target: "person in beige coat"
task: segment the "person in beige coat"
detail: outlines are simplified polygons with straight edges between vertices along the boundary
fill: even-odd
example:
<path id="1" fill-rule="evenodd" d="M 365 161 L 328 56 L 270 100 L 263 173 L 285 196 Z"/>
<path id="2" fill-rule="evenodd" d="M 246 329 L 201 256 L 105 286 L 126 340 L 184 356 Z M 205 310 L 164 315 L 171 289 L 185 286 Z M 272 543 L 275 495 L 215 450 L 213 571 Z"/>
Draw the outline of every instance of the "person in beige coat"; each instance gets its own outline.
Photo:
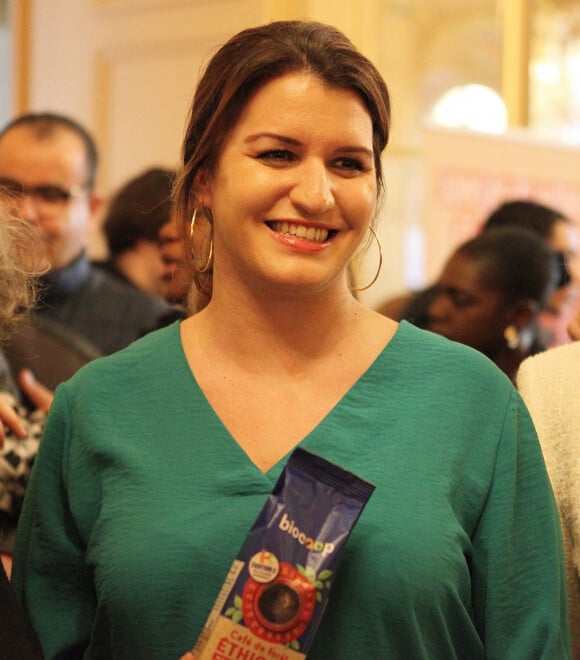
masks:
<path id="1" fill-rule="evenodd" d="M 569 609 L 574 660 L 580 660 L 580 407 L 578 398 L 580 391 L 580 340 L 573 343 L 557 347 L 526 359 L 521 365 L 517 379 L 518 387 L 531 413 L 542 447 L 546 464 L 552 484 L 560 513 L 566 555 Z M 580 313 L 570 325 L 569 332 L 576 340 L 580 339 Z"/>

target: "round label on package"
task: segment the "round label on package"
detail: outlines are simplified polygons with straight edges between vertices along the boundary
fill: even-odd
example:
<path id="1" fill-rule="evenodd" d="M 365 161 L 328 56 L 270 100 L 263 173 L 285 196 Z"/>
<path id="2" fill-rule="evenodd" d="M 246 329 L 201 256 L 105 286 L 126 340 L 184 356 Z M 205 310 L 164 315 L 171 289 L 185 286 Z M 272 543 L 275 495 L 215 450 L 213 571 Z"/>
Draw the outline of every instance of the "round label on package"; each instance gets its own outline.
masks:
<path id="1" fill-rule="evenodd" d="M 250 575 L 256 582 L 263 583 L 268 583 L 274 580 L 277 576 L 279 572 L 279 563 L 277 557 L 268 551 L 262 550 L 251 558 L 248 568 Z"/>

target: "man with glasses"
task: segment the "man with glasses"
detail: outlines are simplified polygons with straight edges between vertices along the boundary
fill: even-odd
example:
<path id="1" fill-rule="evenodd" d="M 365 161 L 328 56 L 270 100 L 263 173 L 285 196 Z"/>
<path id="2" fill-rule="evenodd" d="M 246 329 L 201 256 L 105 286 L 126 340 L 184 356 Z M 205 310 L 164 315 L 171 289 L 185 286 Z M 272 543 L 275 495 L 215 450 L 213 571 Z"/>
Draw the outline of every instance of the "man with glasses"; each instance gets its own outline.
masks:
<path id="1" fill-rule="evenodd" d="M 43 280 L 43 294 L 35 312 L 37 316 L 78 335 L 100 354 L 109 354 L 120 349 L 160 324 L 159 319 L 168 314 L 169 306 L 156 297 L 131 287 L 91 265 L 86 253 L 90 229 L 103 202 L 95 192 L 95 182 L 98 159 L 95 143 L 85 128 L 69 117 L 50 113 L 24 115 L 16 118 L 0 131 L 0 195 L 13 206 L 18 214 L 39 225 L 45 236 L 49 269 Z"/>
<path id="2" fill-rule="evenodd" d="M 133 287 L 89 263 L 87 251 L 90 230 L 103 201 L 94 191 L 98 157 L 93 139 L 81 125 L 66 116 L 44 113 L 23 115 L 10 122 L 0 133 L 0 202 L 12 211 L 40 228 L 44 243 L 47 271 L 42 277 L 39 300 L 28 323 L 20 325 L 0 354 L 0 448 L 5 434 L 4 425 L 23 442 L 6 446 L 7 456 L 0 457 L 0 554 L 11 555 L 24 486 L 35 454 L 41 427 L 38 411 L 47 411 L 52 401 L 52 389 L 90 359 L 119 350 L 144 334 L 170 320 L 171 307 L 161 299 Z M 17 398 L 22 392 L 30 409 L 37 409 L 30 415 Z M 17 376 L 20 393 L 14 386 L 11 376 Z M 36 429 L 36 436 L 32 436 L 30 428 Z M 7 398 L 8 391 L 16 398 Z M 11 450 L 18 445 L 18 454 Z"/>

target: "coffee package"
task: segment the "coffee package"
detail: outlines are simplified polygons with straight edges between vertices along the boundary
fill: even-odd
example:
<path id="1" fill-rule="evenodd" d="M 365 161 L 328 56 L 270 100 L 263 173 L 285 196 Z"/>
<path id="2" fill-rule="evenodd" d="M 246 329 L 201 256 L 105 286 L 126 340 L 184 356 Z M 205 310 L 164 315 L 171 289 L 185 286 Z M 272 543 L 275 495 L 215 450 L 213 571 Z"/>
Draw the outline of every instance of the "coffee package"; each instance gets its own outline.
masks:
<path id="1" fill-rule="evenodd" d="M 193 650 L 196 660 L 224 660 L 234 658 L 246 660 L 296 660 L 306 658 L 323 615 L 347 540 L 375 487 L 362 479 L 317 455 L 297 447 L 291 455 L 276 484 L 246 538 L 232 565 L 201 634 Z"/>

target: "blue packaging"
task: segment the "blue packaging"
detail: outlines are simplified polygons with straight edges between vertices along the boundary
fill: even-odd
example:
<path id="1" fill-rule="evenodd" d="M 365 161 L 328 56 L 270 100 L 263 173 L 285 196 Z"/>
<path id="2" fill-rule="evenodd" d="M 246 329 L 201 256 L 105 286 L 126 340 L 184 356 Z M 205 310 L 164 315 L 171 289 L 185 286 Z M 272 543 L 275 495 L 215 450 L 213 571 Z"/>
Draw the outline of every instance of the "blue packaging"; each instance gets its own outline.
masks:
<path id="1" fill-rule="evenodd" d="M 306 658 L 323 615 L 347 540 L 375 487 L 368 482 L 319 456 L 297 447 L 293 452 L 237 555 L 193 651 L 197 660 L 295 660 Z"/>

